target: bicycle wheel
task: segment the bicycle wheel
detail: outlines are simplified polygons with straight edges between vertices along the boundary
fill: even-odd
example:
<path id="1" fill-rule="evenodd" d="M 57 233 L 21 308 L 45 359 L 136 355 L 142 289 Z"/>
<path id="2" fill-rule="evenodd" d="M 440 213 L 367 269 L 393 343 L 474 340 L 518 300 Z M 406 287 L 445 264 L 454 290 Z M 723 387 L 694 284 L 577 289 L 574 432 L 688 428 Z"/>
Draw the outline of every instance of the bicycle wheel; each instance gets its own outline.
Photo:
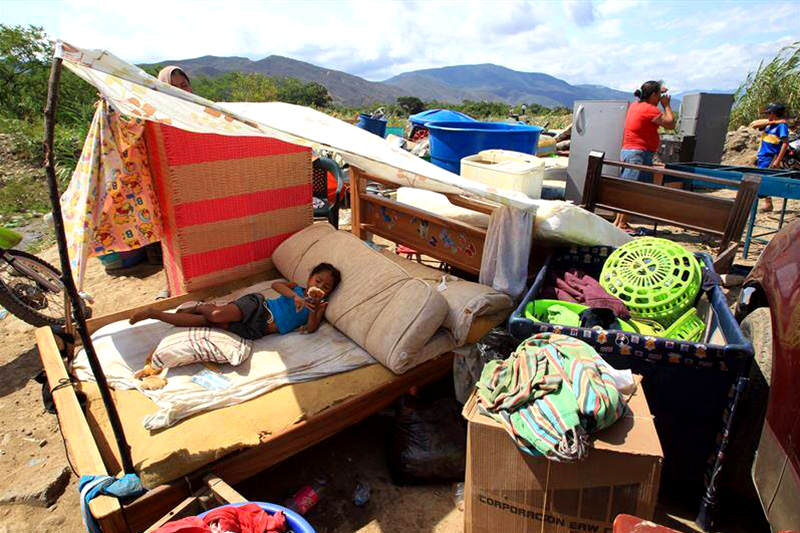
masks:
<path id="1" fill-rule="evenodd" d="M 60 271 L 45 261 L 29 253 L 11 249 L 2 253 L 22 268 L 16 268 L 6 261 L 0 262 L 0 304 L 13 314 L 27 323 L 37 327 L 49 325 L 61 325 L 65 324 L 64 289 Z M 50 286 L 39 282 L 25 272 L 26 268 L 41 276 Z"/>

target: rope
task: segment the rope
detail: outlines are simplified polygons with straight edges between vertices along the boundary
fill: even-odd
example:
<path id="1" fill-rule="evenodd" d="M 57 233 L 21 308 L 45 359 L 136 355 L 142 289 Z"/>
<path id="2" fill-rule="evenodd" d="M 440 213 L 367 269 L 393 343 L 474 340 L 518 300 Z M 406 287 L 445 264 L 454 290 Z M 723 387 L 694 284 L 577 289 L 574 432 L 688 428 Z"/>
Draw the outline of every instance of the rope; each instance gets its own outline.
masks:
<path id="1" fill-rule="evenodd" d="M 544 489 L 544 495 L 542 507 L 542 518 L 541 522 L 540 533 L 544 533 L 545 524 L 546 520 L 545 519 L 548 500 L 549 486 L 551 467 L 552 461 L 547 458 L 547 466 L 546 481 Z"/>

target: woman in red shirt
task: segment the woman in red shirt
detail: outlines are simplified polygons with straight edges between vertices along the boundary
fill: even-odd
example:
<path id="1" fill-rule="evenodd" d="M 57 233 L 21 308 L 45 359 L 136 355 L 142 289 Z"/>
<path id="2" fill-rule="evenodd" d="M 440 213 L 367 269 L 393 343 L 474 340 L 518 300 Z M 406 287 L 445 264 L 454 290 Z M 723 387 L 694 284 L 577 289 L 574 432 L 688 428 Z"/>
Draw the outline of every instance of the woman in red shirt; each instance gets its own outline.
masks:
<path id="1" fill-rule="evenodd" d="M 643 165 L 652 165 L 654 155 L 658 149 L 660 141 L 658 129 L 661 125 L 666 129 L 673 129 L 675 125 L 674 116 L 670 106 L 670 97 L 667 93 L 667 88 L 659 81 L 647 81 L 633 94 L 640 100 L 629 106 L 626 117 L 622 147 L 620 158 L 622 162 Z M 652 183 L 652 174 L 648 172 L 625 168 L 621 174 L 622 178 Z M 615 220 L 615 225 L 625 230 L 630 229 L 626 221 L 626 215 L 618 214 Z M 663 113 L 658 107 L 659 101 L 663 108 Z"/>

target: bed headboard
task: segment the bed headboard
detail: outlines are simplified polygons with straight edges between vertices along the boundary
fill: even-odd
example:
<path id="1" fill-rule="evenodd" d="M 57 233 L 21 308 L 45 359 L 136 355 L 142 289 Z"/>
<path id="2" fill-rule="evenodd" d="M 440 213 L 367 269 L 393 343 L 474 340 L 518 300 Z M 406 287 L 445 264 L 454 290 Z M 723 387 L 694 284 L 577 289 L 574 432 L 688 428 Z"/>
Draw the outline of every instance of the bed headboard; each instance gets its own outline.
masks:
<path id="1" fill-rule="evenodd" d="M 478 227 L 404 204 L 367 191 L 367 182 L 376 182 L 393 188 L 398 185 L 366 173 L 355 167 L 351 167 L 350 190 L 352 222 L 352 232 L 362 240 L 366 240 L 371 233 L 393 242 L 410 247 L 424 255 L 434 258 L 467 273 L 475 275 L 479 274 L 487 230 Z M 452 205 L 490 215 L 498 205 L 455 194 L 447 194 L 448 199 Z M 529 273 L 534 273 L 542 263 L 551 247 L 545 243 L 534 242 L 531 249 Z"/>
<path id="2" fill-rule="evenodd" d="M 271 254 L 289 236 L 312 223 L 311 150 L 307 148 L 264 137 L 238 137 L 196 133 L 148 121 L 145 136 L 149 160 L 162 213 L 163 228 L 162 246 L 165 269 L 172 295 L 177 295 L 248 276 L 271 269 Z"/>

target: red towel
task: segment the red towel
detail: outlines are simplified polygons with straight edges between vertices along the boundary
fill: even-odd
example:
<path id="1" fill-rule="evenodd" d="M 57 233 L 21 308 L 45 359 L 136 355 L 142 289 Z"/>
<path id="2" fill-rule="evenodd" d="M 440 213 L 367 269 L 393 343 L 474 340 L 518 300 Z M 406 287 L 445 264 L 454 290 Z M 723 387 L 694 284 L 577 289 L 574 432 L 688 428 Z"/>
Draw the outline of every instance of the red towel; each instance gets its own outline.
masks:
<path id="1" fill-rule="evenodd" d="M 541 296 L 547 298 L 553 295 L 559 300 L 578 303 L 593 308 L 607 308 L 612 310 L 618 318 L 626 319 L 630 317 L 630 313 L 623 301 L 608 294 L 596 280 L 580 270 L 572 269 L 563 273 L 563 275 L 555 278 L 555 286 L 543 289 Z"/>
<path id="2" fill-rule="evenodd" d="M 196 517 L 189 517 L 176 521 L 168 523 L 158 529 L 154 533 L 209 533 L 213 530 L 209 526 L 217 521 L 220 530 L 235 533 L 283 533 L 286 529 L 286 521 L 282 511 L 271 515 L 263 510 L 256 504 L 249 504 L 237 507 L 229 506 L 219 508 L 211 511 L 202 518 Z"/>

